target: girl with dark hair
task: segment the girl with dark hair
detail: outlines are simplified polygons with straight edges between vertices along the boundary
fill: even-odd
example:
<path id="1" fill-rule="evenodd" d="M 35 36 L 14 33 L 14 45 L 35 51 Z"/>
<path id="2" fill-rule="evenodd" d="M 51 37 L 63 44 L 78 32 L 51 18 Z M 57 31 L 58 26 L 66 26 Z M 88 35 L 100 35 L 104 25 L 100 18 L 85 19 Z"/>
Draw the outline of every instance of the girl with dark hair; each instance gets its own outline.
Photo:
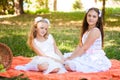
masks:
<path id="1" fill-rule="evenodd" d="M 107 58 L 103 49 L 102 50 L 103 43 L 103 39 L 104 35 L 103 31 L 102 18 L 101 11 L 97 8 L 90 8 L 87 12 L 84 18 L 82 28 L 80 43 L 76 49 L 71 53 L 66 54 L 64 55 L 66 59 L 65 60 L 65 68 L 69 71 L 74 71 L 87 73 L 92 72 L 97 72 L 109 70 L 110 66 L 111 68 L 111 63 L 109 59 Z"/>

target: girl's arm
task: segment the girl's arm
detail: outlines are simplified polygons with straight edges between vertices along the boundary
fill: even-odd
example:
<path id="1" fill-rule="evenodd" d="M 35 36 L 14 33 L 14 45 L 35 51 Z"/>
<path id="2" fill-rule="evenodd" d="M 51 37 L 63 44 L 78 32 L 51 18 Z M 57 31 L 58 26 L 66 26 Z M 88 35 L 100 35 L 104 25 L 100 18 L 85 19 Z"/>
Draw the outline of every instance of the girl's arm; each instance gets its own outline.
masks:
<path id="1" fill-rule="evenodd" d="M 53 43 L 55 52 L 56 53 L 63 59 L 64 59 L 63 55 L 59 49 L 58 48 L 55 42 L 55 39 L 54 41 L 54 45 Z"/>
<path id="2" fill-rule="evenodd" d="M 69 57 L 66 59 L 72 59 L 76 57 L 80 56 L 85 53 L 86 50 L 88 50 L 90 46 L 94 43 L 97 38 L 99 38 L 100 34 L 101 34 L 99 30 L 100 29 L 95 28 L 91 30 L 85 42 L 81 47 L 79 46 L 74 50 L 73 54 Z"/>

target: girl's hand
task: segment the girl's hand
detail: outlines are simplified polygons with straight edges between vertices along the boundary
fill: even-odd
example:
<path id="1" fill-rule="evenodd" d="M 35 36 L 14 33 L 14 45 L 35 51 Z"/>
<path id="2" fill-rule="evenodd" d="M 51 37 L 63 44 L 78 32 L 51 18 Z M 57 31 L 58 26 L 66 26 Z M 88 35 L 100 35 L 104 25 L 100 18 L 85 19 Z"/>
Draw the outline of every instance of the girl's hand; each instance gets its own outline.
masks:
<path id="1" fill-rule="evenodd" d="M 70 57 L 67 57 L 64 61 L 68 60 L 72 60 L 74 58 Z"/>
<path id="2" fill-rule="evenodd" d="M 64 64 L 64 60 L 61 60 L 60 63 L 63 64 Z"/>
<path id="3" fill-rule="evenodd" d="M 53 60 L 62 64 L 64 63 L 64 60 L 63 59 L 59 60 L 52 57 L 47 56 L 48 58 L 53 59 Z"/>

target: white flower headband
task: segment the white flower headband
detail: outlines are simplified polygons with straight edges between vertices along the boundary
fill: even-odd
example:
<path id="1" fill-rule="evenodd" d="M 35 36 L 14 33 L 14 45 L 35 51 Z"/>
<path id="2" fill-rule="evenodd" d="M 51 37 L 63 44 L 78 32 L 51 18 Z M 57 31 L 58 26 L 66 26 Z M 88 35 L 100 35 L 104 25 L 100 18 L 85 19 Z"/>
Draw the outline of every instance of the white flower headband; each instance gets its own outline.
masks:
<path id="1" fill-rule="evenodd" d="M 101 17 L 102 16 L 102 12 L 103 11 L 99 10 L 99 15 L 97 16 Z"/>
<path id="2" fill-rule="evenodd" d="M 102 16 L 102 12 L 103 11 L 99 10 L 99 15 L 97 16 L 101 17 Z M 88 8 L 86 11 L 86 14 L 89 10 Z"/>
<path id="3" fill-rule="evenodd" d="M 42 17 L 36 17 L 35 20 L 36 23 L 42 20 L 45 20 L 48 24 L 49 25 L 50 25 L 50 21 L 46 18 L 43 19 Z"/>

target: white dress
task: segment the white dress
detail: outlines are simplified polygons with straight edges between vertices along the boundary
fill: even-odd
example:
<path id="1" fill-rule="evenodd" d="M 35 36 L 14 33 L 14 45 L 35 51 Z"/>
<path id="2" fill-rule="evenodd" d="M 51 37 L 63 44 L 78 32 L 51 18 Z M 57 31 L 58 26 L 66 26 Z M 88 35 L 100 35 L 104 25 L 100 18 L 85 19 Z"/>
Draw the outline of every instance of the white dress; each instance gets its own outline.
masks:
<path id="1" fill-rule="evenodd" d="M 66 61 L 65 64 L 68 64 L 73 71 L 81 72 L 85 73 L 96 72 L 104 71 L 108 70 L 111 66 L 111 62 L 110 61 L 105 55 L 105 53 L 102 49 L 102 42 L 101 35 L 93 44 L 83 55 L 75 58 L 71 60 Z M 85 33 L 82 38 L 82 43 L 84 44 L 88 35 L 90 31 L 86 33 Z M 67 57 L 71 55 L 73 53 L 68 53 L 64 54 L 64 57 Z"/>
<path id="2" fill-rule="evenodd" d="M 54 60 L 47 57 L 39 56 L 35 56 L 32 60 L 32 61 L 27 64 L 23 66 L 19 65 L 15 67 L 15 69 L 20 70 L 25 70 L 25 71 L 29 70 L 38 71 L 37 65 L 40 64 L 47 62 L 49 65 L 47 70 L 45 72 L 44 70 L 44 74 L 48 74 L 49 73 L 56 68 L 60 68 L 59 72 L 57 73 L 62 73 L 66 72 L 65 68 L 64 68 L 63 64 L 60 63 L 55 61 Z M 45 41 L 41 42 L 36 39 L 34 39 L 34 42 L 37 47 L 48 56 L 52 57 L 56 59 L 60 59 L 58 60 L 62 59 L 54 52 L 54 44 L 53 46 L 54 41 L 52 36 L 53 35 L 49 34 L 48 39 Z"/>

